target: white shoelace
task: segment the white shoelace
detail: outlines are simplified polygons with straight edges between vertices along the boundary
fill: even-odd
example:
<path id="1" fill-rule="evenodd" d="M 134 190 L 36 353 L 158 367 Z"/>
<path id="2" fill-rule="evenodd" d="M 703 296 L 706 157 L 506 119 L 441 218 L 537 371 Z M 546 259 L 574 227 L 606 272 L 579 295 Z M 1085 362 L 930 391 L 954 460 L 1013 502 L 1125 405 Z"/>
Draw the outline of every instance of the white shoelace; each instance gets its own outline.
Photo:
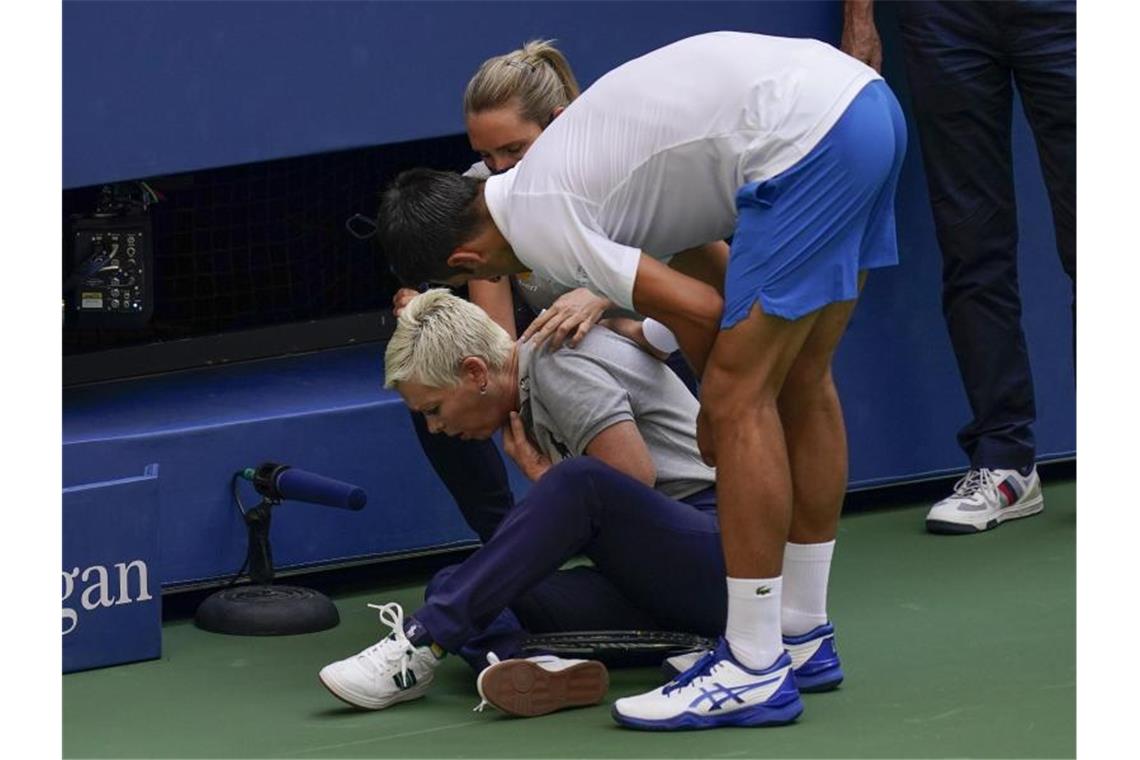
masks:
<path id="1" fill-rule="evenodd" d="M 971 470 L 954 485 L 954 497 L 971 497 L 984 490 L 991 490 L 996 488 L 993 471 L 985 468 L 975 470 Z"/>
<path id="2" fill-rule="evenodd" d="M 502 660 L 492 651 L 488 651 L 486 658 L 490 666 L 497 664 Z M 491 704 L 484 698 L 481 698 L 480 703 L 472 710 L 475 712 L 483 712 L 486 707 Z"/>
<path id="3" fill-rule="evenodd" d="M 359 655 L 370 660 L 377 659 L 386 664 L 401 658 L 400 665 L 401 682 L 406 683 L 408 666 L 415 648 L 404 632 L 404 615 L 401 605 L 395 602 L 383 605 L 377 605 L 369 603 L 368 607 L 378 610 L 380 621 L 391 628 L 391 633 Z"/>

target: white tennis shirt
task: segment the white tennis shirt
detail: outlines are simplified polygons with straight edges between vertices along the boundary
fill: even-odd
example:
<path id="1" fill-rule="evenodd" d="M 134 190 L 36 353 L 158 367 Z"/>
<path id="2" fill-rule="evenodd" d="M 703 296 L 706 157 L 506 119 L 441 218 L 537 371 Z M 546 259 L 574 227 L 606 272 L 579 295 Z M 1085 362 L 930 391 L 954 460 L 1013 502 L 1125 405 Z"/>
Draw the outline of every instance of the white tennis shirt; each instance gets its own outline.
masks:
<path id="1" fill-rule="evenodd" d="M 531 270 L 568 288 L 585 287 L 608 297 L 621 307 L 633 309 L 632 293 L 640 251 L 665 261 L 678 251 L 731 236 L 735 221 L 734 193 L 745 183 L 771 178 L 794 165 L 817 144 L 867 83 L 880 77 L 871 68 L 820 41 L 718 31 L 685 39 L 626 63 L 600 78 L 547 127 L 514 169 L 486 180 L 485 198 L 492 217 L 519 259 Z"/>

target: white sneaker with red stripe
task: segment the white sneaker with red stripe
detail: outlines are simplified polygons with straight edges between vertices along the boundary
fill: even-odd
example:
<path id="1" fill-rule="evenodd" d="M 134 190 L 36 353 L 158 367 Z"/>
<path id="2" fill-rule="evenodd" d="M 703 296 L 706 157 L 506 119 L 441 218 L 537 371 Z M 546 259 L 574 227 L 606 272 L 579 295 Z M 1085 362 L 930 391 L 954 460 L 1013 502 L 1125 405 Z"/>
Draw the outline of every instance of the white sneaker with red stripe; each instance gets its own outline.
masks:
<path id="1" fill-rule="evenodd" d="M 981 468 L 972 470 L 956 483 L 953 494 L 933 505 L 926 518 L 926 527 L 930 532 L 944 534 L 974 533 L 989 530 L 1008 520 L 1031 516 L 1043 511 L 1043 499 L 1039 477 L 1035 468 L 1026 476 L 1015 470 Z"/>

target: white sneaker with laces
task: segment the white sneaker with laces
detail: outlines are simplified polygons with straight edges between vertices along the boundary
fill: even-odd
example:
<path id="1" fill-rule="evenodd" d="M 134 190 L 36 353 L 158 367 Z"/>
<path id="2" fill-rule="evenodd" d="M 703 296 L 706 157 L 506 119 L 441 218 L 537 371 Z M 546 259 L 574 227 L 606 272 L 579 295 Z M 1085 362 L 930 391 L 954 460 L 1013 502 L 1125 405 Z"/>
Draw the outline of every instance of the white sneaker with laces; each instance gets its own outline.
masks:
<path id="1" fill-rule="evenodd" d="M 373 710 L 383 709 L 393 704 L 418 698 L 426 692 L 434 677 L 434 669 L 440 660 L 429 647 L 415 647 L 405 635 L 403 610 L 398 603 L 384 605 L 367 605 L 378 610 L 380 620 L 391 628 L 391 633 L 377 643 L 354 656 L 327 665 L 318 673 L 322 684 L 336 697 L 353 706 Z"/>
<path id="2" fill-rule="evenodd" d="M 933 505 L 926 517 L 926 526 L 929 532 L 944 534 L 974 533 L 989 530 L 1008 520 L 1031 516 L 1043 511 L 1043 499 L 1039 477 L 1035 467 L 1027 477 L 1015 470 L 982 468 L 971 470 L 956 483 L 953 494 Z"/>
<path id="3" fill-rule="evenodd" d="M 602 662 L 579 659 L 564 659 L 549 654 L 522 659 L 501 660 L 491 652 L 487 658 L 491 664 L 478 675 L 477 688 L 482 701 L 475 709 L 481 712 L 485 706 L 490 705 L 507 714 L 522 717 L 533 717 L 569 708 L 598 704 L 605 697 L 609 684 L 608 671 Z"/>

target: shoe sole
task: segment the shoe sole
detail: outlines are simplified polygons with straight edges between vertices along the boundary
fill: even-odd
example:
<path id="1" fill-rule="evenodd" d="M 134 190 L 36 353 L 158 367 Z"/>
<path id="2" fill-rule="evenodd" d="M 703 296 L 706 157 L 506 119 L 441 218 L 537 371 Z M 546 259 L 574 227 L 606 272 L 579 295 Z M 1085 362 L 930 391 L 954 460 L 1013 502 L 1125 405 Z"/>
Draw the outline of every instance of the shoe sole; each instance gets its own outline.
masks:
<path id="1" fill-rule="evenodd" d="M 1025 504 L 1001 510 L 996 516 L 988 520 L 975 523 L 965 522 L 955 522 L 943 520 L 926 520 L 926 527 L 928 532 L 944 535 L 974 534 L 991 530 L 1008 521 L 1033 516 L 1039 514 L 1044 511 L 1043 497 L 1039 496 Z"/>
<path id="2" fill-rule="evenodd" d="M 802 693 L 821 693 L 836 690 L 844 680 L 844 675 L 840 666 L 836 665 L 823 671 L 812 674 L 795 673 L 797 688 Z"/>
<path id="3" fill-rule="evenodd" d="M 569 708 L 595 705 L 603 700 L 609 688 L 608 672 L 602 663 L 595 661 L 582 662 L 557 671 L 549 671 L 530 661 L 518 659 L 504 661 L 484 672 L 479 680 L 480 695 L 494 707 L 507 714 L 519 717 L 534 717 Z"/>
<path id="4" fill-rule="evenodd" d="M 383 701 L 371 701 L 343 691 L 334 683 L 326 680 L 322 674 L 318 673 L 318 679 L 325 689 L 340 701 L 354 708 L 373 711 L 384 709 L 398 703 L 415 699 L 423 696 L 426 689 L 415 689 L 398 693 L 390 699 Z M 433 679 L 418 682 L 426 687 Z M 356 698 L 360 701 L 352 701 Z"/>

